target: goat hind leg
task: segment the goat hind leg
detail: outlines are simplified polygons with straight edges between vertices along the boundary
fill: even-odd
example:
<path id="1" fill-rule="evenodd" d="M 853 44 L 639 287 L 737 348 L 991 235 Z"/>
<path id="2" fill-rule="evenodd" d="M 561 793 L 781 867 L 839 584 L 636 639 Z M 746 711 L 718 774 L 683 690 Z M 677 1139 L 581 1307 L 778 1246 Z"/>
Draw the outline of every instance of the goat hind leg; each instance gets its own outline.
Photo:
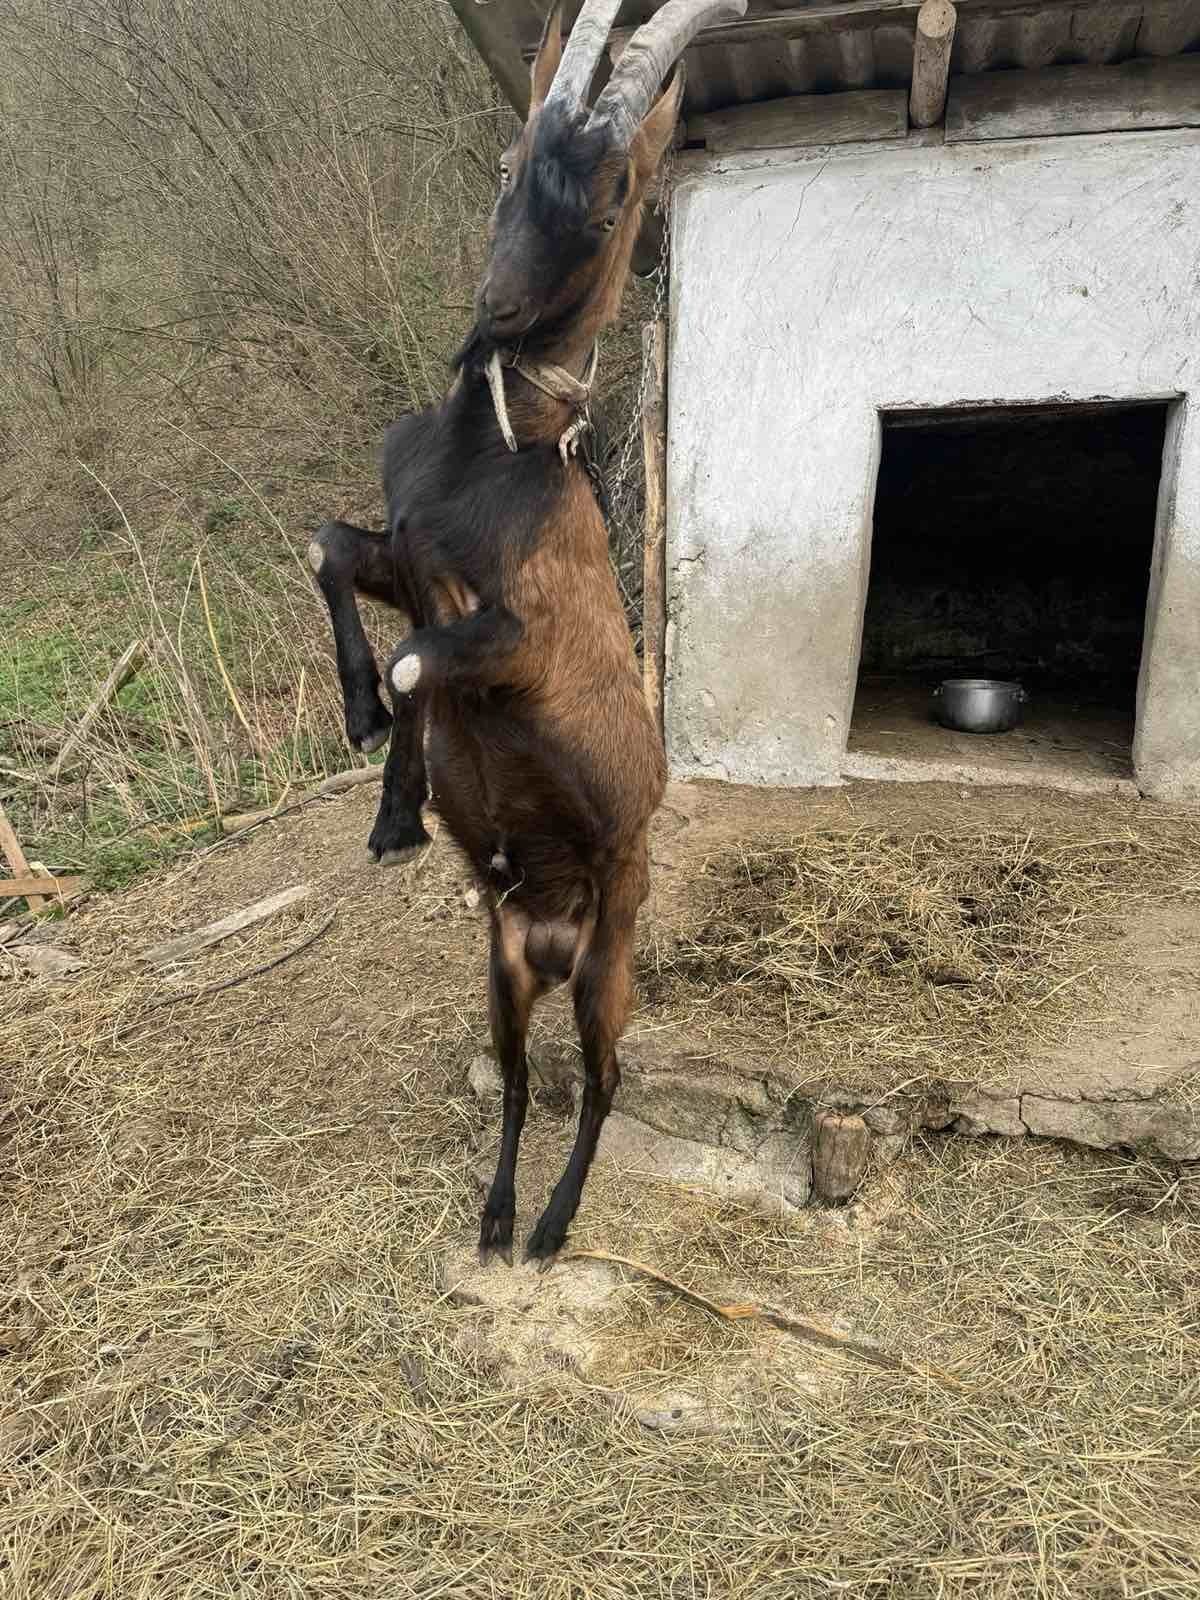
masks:
<path id="1" fill-rule="evenodd" d="M 402 604 L 395 587 L 388 535 L 374 534 L 349 524 L 333 521 L 324 524 L 310 543 L 306 557 L 329 611 L 335 640 L 338 673 L 343 692 L 346 734 L 352 746 L 367 754 L 379 748 L 392 732 L 393 719 L 381 697 L 379 670 L 364 630 L 354 594 L 357 589 L 398 608 Z"/>
<path id="2" fill-rule="evenodd" d="M 503 1119 L 500 1152 L 495 1176 L 484 1206 L 480 1227 L 479 1256 L 483 1263 L 495 1252 L 512 1266 L 512 1239 L 515 1214 L 515 1172 L 518 1148 L 527 1110 L 528 1082 L 526 1039 L 531 1009 L 545 986 L 527 960 L 524 950 L 527 919 L 502 907 L 493 914 L 489 976 L 489 1011 L 493 1041 L 503 1074 Z"/>
<path id="3" fill-rule="evenodd" d="M 549 1267 L 562 1246 L 576 1212 L 601 1133 L 621 1078 L 615 1047 L 626 1024 L 632 997 L 632 969 L 636 914 L 644 894 L 644 874 L 633 873 L 609 889 L 589 945 L 576 967 L 574 982 L 574 1007 L 586 1074 L 576 1139 L 569 1162 L 526 1246 L 525 1260 L 538 1262 L 542 1271 Z"/>

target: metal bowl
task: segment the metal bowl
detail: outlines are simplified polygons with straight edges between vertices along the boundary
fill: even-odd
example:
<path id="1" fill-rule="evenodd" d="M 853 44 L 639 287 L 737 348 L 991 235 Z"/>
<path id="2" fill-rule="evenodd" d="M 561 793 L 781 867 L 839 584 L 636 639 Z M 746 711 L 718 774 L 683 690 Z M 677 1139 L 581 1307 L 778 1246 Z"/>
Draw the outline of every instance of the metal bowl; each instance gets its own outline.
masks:
<path id="1" fill-rule="evenodd" d="M 933 702 L 934 715 L 942 725 L 959 731 L 981 734 L 992 734 L 1012 730 L 1020 720 L 1022 709 L 1029 697 L 1019 682 L 976 678 L 946 680 L 934 691 Z"/>

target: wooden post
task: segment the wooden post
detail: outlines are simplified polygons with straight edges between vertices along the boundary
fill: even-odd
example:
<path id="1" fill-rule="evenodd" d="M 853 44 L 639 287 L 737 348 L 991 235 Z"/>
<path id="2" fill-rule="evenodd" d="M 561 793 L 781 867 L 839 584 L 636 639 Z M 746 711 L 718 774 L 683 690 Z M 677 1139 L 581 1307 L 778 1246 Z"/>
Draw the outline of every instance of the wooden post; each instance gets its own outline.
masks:
<path id="1" fill-rule="evenodd" d="M 7 860 L 13 874 L 19 877 L 29 876 L 29 866 L 21 845 L 5 813 L 2 805 L 0 805 L 0 851 Z M 42 910 L 46 903 L 45 897 L 35 894 L 25 895 L 29 911 L 34 912 Z"/>
<path id="2" fill-rule="evenodd" d="M 642 423 L 645 484 L 645 524 L 643 602 L 643 662 L 644 688 L 647 702 L 661 737 L 664 731 L 664 695 L 666 611 L 666 430 L 667 324 L 661 318 L 643 328 L 643 357 L 647 371 Z"/>
<path id="3" fill-rule="evenodd" d="M 946 102 L 951 54 L 958 15 L 952 0 L 924 0 L 917 15 L 915 32 L 912 80 L 910 99 L 910 121 L 916 128 L 932 127 L 942 119 Z"/>
<path id="4" fill-rule="evenodd" d="M 70 757 L 82 744 L 96 720 L 107 705 L 140 669 L 146 658 L 145 648 L 141 641 L 134 641 L 123 653 L 108 675 L 61 748 L 47 774 L 48 780 L 52 781 L 58 778 Z"/>
<path id="5" fill-rule="evenodd" d="M 813 1154 L 813 1190 L 818 1199 L 829 1204 L 841 1204 L 850 1199 L 860 1184 L 869 1164 L 871 1137 L 863 1118 L 853 1114 L 827 1111 L 819 1114 L 815 1120 Z"/>

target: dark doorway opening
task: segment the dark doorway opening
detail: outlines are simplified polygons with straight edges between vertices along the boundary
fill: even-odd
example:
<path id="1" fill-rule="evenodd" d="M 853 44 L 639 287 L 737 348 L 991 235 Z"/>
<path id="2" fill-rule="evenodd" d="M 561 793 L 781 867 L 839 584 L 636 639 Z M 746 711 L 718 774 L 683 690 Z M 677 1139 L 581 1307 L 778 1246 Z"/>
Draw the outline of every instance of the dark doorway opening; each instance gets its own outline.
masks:
<path id="1" fill-rule="evenodd" d="M 859 674 L 849 749 L 893 758 L 966 760 L 1070 767 L 1098 775 L 1128 776 L 1165 432 L 1167 407 L 1162 403 L 890 414 L 885 416 Z M 1011 733 L 983 736 L 941 730 L 931 718 L 931 691 L 945 677 L 1019 678 L 1031 698 L 1021 727 Z"/>

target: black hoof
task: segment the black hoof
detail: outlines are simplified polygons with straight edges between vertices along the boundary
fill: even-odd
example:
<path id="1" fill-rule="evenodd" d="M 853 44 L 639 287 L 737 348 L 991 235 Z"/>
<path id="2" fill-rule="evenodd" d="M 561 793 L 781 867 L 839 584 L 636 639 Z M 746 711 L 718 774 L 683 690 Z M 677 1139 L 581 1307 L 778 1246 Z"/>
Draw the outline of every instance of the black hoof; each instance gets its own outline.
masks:
<path id="1" fill-rule="evenodd" d="M 371 860 L 385 867 L 395 866 L 410 860 L 432 842 L 418 815 L 416 818 L 377 818 L 368 841 L 368 851 Z"/>
<path id="2" fill-rule="evenodd" d="M 493 1255 L 499 1255 L 510 1268 L 513 1264 L 512 1237 L 515 1211 L 510 1207 L 495 1214 L 485 1210 L 481 1220 L 479 1250 L 480 1265 L 486 1265 Z"/>
<path id="3" fill-rule="evenodd" d="M 359 696 L 352 705 L 347 706 L 346 717 L 346 732 L 349 743 L 364 754 L 370 754 L 385 744 L 391 735 L 393 724 L 392 715 L 384 705 L 377 690 L 373 689 L 369 693 Z"/>
<path id="4" fill-rule="evenodd" d="M 422 853 L 429 841 L 400 849 L 389 849 L 377 855 L 373 850 L 369 851 L 370 860 L 382 868 L 391 868 L 409 863 Z"/>
<path id="5" fill-rule="evenodd" d="M 567 1226 L 544 1214 L 534 1229 L 525 1246 L 524 1259 L 526 1263 L 536 1264 L 540 1272 L 547 1272 L 555 1261 L 566 1240 Z"/>

